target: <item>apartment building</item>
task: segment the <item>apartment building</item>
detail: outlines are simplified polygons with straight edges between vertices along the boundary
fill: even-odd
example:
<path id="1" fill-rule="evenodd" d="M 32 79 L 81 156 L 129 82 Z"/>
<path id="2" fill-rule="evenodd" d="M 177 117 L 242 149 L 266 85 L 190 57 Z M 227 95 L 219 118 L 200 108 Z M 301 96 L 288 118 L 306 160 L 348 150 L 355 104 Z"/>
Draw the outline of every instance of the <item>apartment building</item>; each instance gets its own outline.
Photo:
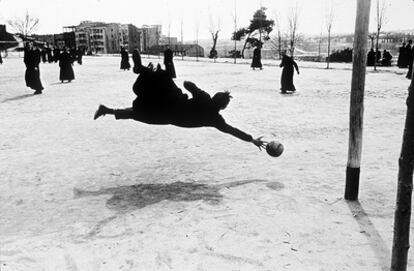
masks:
<path id="1" fill-rule="evenodd" d="M 161 25 L 144 25 L 139 29 L 142 31 L 143 37 L 141 41 L 141 51 L 145 52 L 149 50 L 151 47 L 160 45 L 159 44 L 160 39 L 161 35 L 161 29 L 162 31 Z"/>
<path id="2" fill-rule="evenodd" d="M 143 35 L 143 34 L 142 30 L 131 24 L 121 24 L 119 28 L 119 44 L 130 52 L 131 52 L 135 49 L 142 51 L 141 42 Z"/>
<path id="3" fill-rule="evenodd" d="M 91 53 L 118 53 L 123 46 L 131 52 L 136 48 L 141 51 L 145 51 L 152 46 L 158 45 L 161 33 L 161 25 L 144 25 L 141 29 L 131 24 L 110 23 L 86 21 L 82 21 L 78 26 L 67 26 L 63 28 L 65 32 L 74 32 L 76 43 L 76 47 L 83 49 Z"/>

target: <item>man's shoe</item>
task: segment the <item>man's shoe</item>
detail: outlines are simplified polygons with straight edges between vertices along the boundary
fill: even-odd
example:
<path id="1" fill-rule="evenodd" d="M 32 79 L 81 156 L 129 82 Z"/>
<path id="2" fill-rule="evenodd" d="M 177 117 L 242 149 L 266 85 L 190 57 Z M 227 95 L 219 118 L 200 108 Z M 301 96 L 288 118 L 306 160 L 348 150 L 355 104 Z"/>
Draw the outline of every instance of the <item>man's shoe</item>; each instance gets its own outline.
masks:
<path id="1" fill-rule="evenodd" d="M 42 94 L 42 91 L 36 91 L 32 94 L 35 95 Z"/>
<path id="2" fill-rule="evenodd" d="M 100 117 L 106 114 L 106 113 L 108 109 L 108 108 L 103 105 L 100 105 L 94 115 L 94 120 L 95 120 Z"/>

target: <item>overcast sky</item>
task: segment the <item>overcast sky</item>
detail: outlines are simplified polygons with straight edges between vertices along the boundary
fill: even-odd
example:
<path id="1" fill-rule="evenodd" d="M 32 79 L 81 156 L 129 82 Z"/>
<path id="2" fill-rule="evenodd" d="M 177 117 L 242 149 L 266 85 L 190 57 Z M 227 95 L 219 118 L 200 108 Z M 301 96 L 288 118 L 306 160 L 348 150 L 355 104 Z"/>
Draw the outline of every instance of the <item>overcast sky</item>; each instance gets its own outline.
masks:
<path id="1" fill-rule="evenodd" d="M 326 32 L 325 20 L 329 4 L 333 1 L 334 10 L 333 33 L 353 33 L 356 9 L 356 0 L 219 0 L 116 0 L 0 0 L 0 23 L 5 24 L 7 20 L 16 17 L 23 17 L 27 10 L 30 14 L 40 19 L 40 25 L 35 33 L 41 34 L 62 32 L 62 26 L 76 25 L 83 20 L 124 23 L 131 23 L 139 27 L 144 24 L 161 24 L 163 34 L 167 35 L 169 32 L 180 39 L 181 34 L 181 20 L 183 24 L 184 41 L 195 40 L 198 24 L 199 38 L 210 38 L 209 29 L 212 21 L 217 24 L 218 19 L 220 22 L 220 39 L 230 38 L 232 32 L 234 28 L 234 6 L 238 19 L 238 27 L 247 26 L 253 14 L 261 5 L 268 8 L 267 13 L 269 18 L 274 19 L 277 13 L 283 28 L 287 28 L 287 15 L 297 2 L 300 14 L 299 25 L 299 32 L 305 34 L 317 34 Z M 382 30 L 401 30 L 414 29 L 414 0 L 387 0 L 386 23 Z M 371 0 L 372 9 L 370 29 L 375 30 L 375 9 L 377 0 Z"/>

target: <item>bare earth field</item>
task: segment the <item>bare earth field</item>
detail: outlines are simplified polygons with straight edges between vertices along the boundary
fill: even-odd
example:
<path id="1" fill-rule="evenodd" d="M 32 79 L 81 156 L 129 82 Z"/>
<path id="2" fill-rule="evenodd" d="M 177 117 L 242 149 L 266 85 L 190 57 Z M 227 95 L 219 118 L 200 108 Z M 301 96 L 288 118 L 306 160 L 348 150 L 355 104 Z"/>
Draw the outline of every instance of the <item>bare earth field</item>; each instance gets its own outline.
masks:
<path id="1" fill-rule="evenodd" d="M 21 58 L 6 58 L 0 69 L 0 265 L 1 271 L 52 270 L 207 270 L 269 270 L 330 271 L 334 270 L 365 271 L 388 270 L 390 262 L 399 155 L 405 118 L 408 81 L 404 76 L 406 71 L 393 68 L 367 73 L 365 104 L 364 135 L 359 202 L 348 202 L 343 199 L 347 158 L 351 65 L 332 64 L 333 69 L 327 71 L 324 64 L 298 63 L 302 73 L 294 78 L 298 92 L 293 95 L 281 95 L 278 90 L 281 71 L 278 61 L 266 61 L 263 71 L 252 71 L 248 64 L 215 63 L 205 60 L 199 62 L 176 59 L 177 83 L 181 88 L 183 80 L 190 80 L 213 95 L 215 91 L 230 90 L 233 98 L 228 108 L 222 112 L 227 122 L 257 137 L 263 135 L 265 140 L 279 140 L 285 145 L 285 152 L 280 158 L 272 158 L 253 145 L 211 128 L 185 129 L 172 126 L 153 126 L 129 120 L 116 121 L 111 115 L 94 121 L 93 114 L 100 103 L 119 108 L 130 106 L 135 96 L 131 89 L 136 77 L 134 73 L 119 71 L 119 57 L 86 57 L 82 66 L 74 65 L 76 80 L 69 84 L 59 82 L 58 64 L 40 64 L 41 76 L 45 89 L 43 95 L 32 96 L 24 81 L 25 68 Z M 414 260 L 410 249 L 409 270 L 414 270 Z M 150 61 L 163 62 L 156 58 Z"/>

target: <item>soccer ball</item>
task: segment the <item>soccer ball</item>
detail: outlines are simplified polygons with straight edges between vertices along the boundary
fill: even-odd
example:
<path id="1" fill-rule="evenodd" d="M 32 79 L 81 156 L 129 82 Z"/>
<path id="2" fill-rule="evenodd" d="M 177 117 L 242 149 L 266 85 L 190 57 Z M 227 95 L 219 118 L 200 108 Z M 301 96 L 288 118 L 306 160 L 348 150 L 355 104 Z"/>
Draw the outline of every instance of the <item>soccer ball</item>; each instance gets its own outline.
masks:
<path id="1" fill-rule="evenodd" d="M 284 151 L 284 147 L 280 142 L 276 141 L 270 141 L 266 146 L 266 152 L 271 156 L 276 157 L 280 156 L 283 152 Z"/>

